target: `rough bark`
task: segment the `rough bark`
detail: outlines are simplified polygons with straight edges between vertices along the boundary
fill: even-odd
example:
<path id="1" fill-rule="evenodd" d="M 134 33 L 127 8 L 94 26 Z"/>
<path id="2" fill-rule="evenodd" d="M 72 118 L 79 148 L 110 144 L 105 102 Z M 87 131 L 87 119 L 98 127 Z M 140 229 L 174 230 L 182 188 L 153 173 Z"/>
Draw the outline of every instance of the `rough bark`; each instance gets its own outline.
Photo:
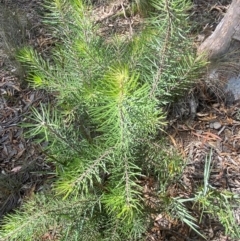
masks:
<path id="1" fill-rule="evenodd" d="M 240 0 L 233 0 L 227 12 L 224 17 L 218 25 L 214 32 L 201 44 L 198 50 L 198 54 L 206 54 L 207 58 L 210 60 L 216 59 L 227 53 L 231 45 L 234 44 L 236 47 L 236 41 L 237 43 L 240 47 Z"/>

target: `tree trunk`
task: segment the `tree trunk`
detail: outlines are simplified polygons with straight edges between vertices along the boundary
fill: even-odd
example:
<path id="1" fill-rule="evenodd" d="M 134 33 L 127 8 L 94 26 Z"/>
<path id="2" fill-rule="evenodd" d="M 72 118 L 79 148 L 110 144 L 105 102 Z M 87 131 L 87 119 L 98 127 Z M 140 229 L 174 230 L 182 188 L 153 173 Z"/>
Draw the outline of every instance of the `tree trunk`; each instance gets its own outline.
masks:
<path id="1" fill-rule="evenodd" d="M 230 48 L 233 44 L 236 48 L 236 44 L 240 49 L 240 0 L 233 0 L 227 12 L 224 17 L 218 25 L 214 32 L 199 46 L 198 50 L 198 54 L 206 54 L 206 57 L 210 60 L 218 59 L 220 57 L 228 52 Z"/>

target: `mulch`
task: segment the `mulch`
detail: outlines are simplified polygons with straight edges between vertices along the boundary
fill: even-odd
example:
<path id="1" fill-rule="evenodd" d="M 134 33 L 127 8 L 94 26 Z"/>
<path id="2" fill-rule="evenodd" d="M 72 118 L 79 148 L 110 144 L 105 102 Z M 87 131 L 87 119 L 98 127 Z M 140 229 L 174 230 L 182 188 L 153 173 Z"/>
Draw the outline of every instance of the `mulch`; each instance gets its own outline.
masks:
<path id="1" fill-rule="evenodd" d="M 24 79 L 25 75 L 23 70 L 13 57 L 15 50 L 25 45 L 33 46 L 35 48 L 44 52 L 46 49 L 46 45 L 42 44 L 43 40 L 47 35 L 42 24 L 38 13 L 41 9 L 41 1 L 33 1 L 29 0 L 13 1 L 7 0 L 0 2 L 0 60 L 0 220 L 3 215 L 20 205 L 27 198 L 37 191 L 41 189 L 44 182 L 52 168 L 44 160 L 46 159 L 38 145 L 33 142 L 29 138 L 25 138 L 25 129 L 21 126 L 25 121 L 29 119 L 32 107 L 38 107 L 40 102 L 49 102 L 49 97 L 44 91 L 34 90 L 28 87 Z M 12 14 L 10 18 L 6 18 L 4 14 L 9 12 Z M 3 34 L 3 30 L 7 30 L 8 34 Z M 22 18 L 24 18 L 22 25 L 20 23 Z M 21 37 L 21 41 L 15 40 Z"/>
<path id="2" fill-rule="evenodd" d="M 169 136 L 174 146 L 180 151 L 187 161 L 183 176 L 183 182 L 190 192 L 195 189 L 196 191 L 197 184 L 203 184 L 204 176 L 204 168 L 206 160 L 211 152 L 211 168 L 209 180 L 209 185 L 218 190 L 226 190 L 238 195 L 240 194 L 240 141 L 239 143 L 240 135 L 240 103 L 239 103 L 227 108 L 224 104 L 214 103 L 205 110 L 197 113 L 197 115 L 194 120 L 177 121 L 169 127 Z M 212 233 L 213 238 L 208 240 L 232 240 L 220 233 Z M 240 208 L 236 207 L 233 211 L 236 219 L 236 224 L 240 225 Z M 215 226 L 222 228 L 218 222 L 212 223 L 209 222 L 209 229 L 219 231 Z M 222 235 L 221 239 L 217 236 Z"/>

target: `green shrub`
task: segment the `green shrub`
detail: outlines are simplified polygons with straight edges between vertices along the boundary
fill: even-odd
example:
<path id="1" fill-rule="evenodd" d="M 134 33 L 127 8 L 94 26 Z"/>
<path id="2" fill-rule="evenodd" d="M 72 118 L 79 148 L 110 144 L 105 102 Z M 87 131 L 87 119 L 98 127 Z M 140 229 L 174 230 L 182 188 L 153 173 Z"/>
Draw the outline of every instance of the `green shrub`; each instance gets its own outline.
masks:
<path id="1" fill-rule="evenodd" d="M 139 182 L 143 176 L 152 173 L 156 175 L 162 189 L 182 171 L 175 163 L 182 163 L 178 157 L 172 161 L 168 154 L 160 155 L 164 151 L 156 147 L 156 139 L 166 123 L 162 108 L 182 94 L 193 82 L 205 63 L 195 58 L 191 42 L 187 37 L 188 31 L 186 10 L 189 6 L 189 2 L 180 0 L 160 1 L 152 1 L 151 6 L 155 9 L 144 22 L 140 33 L 136 33 L 131 40 L 112 35 L 108 41 L 98 34 L 100 26 L 93 22 L 91 7 L 78 0 L 65 1 L 61 0 L 46 1 L 47 12 L 45 21 L 51 29 L 52 33 L 58 40 L 49 59 L 45 60 L 32 49 L 22 49 L 17 57 L 29 70 L 28 78 L 34 88 L 46 89 L 56 97 L 55 104 L 43 105 L 38 110 L 34 109 L 31 123 L 24 125 L 29 128 L 30 137 L 41 143 L 47 141 L 48 160 L 56 165 L 56 179 L 50 192 L 39 194 L 12 215 L 7 216 L 2 227 L 1 240 L 38 240 L 53 228 L 58 231 L 62 240 L 141 240 L 149 222 L 148 212 L 145 208 L 142 196 L 142 188 Z"/>

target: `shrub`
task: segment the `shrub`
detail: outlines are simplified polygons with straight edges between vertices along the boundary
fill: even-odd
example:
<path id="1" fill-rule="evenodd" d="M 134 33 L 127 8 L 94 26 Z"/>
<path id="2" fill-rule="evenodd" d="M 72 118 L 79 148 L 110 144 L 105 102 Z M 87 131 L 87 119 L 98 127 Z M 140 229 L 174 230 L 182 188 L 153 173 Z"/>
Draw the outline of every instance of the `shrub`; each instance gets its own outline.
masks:
<path id="1" fill-rule="evenodd" d="M 130 40 L 119 36 L 111 36 L 108 41 L 97 33 L 101 26 L 94 23 L 90 5 L 78 0 L 65 1 L 61 0 L 46 1 L 47 13 L 45 19 L 53 34 L 58 39 L 49 59 L 44 59 L 32 49 L 25 48 L 20 51 L 18 58 L 29 70 L 28 78 L 34 88 L 46 89 L 56 97 L 56 103 L 42 106 L 38 110 L 33 109 L 32 121 L 28 126 L 30 136 L 40 143 L 48 141 L 48 146 L 45 151 L 48 155 L 48 160 L 56 165 L 56 180 L 51 191 L 37 194 L 33 199 L 25 203 L 21 209 L 5 218 L 1 240 L 38 240 L 53 229 L 58 233 L 62 240 L 141 240 L 148 224 L 148 213 L 142 197 L 142 188 L 139 181 L 145 176 L 153 173 L 158 176 L 160 185 L 163 190 L 167 182 L 175 178 L 182 168 L 175 168 L 180 159 L 170 165 L 171 161 L 169 155 L 161 156 L 159 148 L 155 148 L 160 132 L 166 123 L 162 108 L 183 93 L 198 75 L 205 63 L 195 57 L 191 42 L 187 37 L 188 29 L 186 12 L 190 3 L 181 0 L 159 1 L 151 1 L 152 11 L 141 26 L 142 30 L 134 35 Z M 194 226 L 191 218 L 189 224 Z"/>

